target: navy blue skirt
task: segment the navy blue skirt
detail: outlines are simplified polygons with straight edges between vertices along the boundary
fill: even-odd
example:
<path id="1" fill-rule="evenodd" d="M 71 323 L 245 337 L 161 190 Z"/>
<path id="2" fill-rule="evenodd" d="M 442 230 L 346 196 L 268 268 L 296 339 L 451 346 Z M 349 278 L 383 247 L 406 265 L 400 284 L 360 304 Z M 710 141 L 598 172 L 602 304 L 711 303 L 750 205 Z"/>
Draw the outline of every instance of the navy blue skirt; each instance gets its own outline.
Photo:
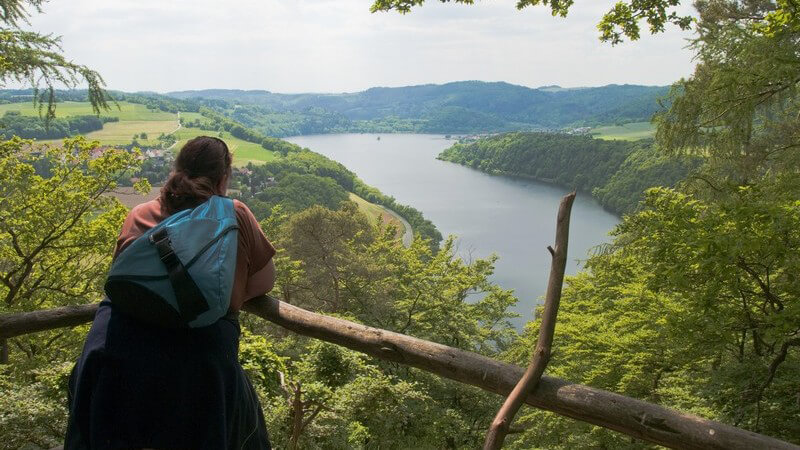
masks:
<path id="1" fill-rule="evenodd" d="M 168 329 L 151 326 L 115 311 L 109 301 L 104 300 L 100 305 L 83 350 L 70 378 L 69 387 L 69 422 L 64 449 L 270 449 L 269 442 L 260 403 L 237 358 L 240 329 L 236 319 L 225 318 L 210 326 L 194 329 Z"/>

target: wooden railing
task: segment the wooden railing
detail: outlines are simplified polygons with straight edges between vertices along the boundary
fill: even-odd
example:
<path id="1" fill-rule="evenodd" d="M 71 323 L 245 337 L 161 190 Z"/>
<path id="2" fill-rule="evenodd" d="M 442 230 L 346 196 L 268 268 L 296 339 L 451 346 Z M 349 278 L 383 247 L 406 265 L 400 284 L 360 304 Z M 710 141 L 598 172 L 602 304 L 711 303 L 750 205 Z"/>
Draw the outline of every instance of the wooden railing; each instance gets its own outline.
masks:
<path id="1" fill-rule="evenodd" d="M 647 441 L 673 448 L 702 449 L 800 449 L 800 446 L 721 423 L 599 389 L 543 375 L 534 392 L 525 398 L 526 404 L 571 418 L 607 428 Z M 474 353 L 401 334 L 311 312 L 264 295 L 245 303 L 244 310 L 294 332 L 343 346 L 382 359 L 410 366 L 505 396 L 509 394 L 524 373 L 522 368 Z M 96 303 L 0 316 L 0 340 L 38 331 L 73 326 L 91 321 L 97 308 Z"/>

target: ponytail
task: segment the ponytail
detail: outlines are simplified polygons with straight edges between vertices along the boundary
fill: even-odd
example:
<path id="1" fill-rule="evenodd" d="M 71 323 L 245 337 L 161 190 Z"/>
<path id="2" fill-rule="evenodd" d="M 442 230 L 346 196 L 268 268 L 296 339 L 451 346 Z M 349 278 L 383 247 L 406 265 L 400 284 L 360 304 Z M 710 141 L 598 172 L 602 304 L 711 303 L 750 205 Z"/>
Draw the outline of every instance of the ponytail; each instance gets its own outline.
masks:
<path id="1" fill-rule="evenodd" d="M 160 196 L 162 207 L 168 215 L 184 209 L 192 208 L 202 203 L 212 196 L 224 194 L 220 191 L 224 178 L 231 175 L 231 168 L 232 158 L 226 144 L 221 139 L 205 136 L 200 136 L 190 140 L 182 147 L 176 160 L 174 170 L 162 188 Z"/>

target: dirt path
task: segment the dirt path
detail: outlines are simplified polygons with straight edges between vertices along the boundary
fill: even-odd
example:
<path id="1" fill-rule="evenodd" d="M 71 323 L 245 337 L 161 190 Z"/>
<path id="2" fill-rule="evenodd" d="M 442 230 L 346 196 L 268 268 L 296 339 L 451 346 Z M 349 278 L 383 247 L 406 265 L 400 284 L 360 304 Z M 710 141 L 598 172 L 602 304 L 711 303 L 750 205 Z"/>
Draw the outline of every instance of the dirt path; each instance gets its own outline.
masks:
<path id="1" fill-rule="evenodd" d="M 392 210 L 383 206 L 379 205 L 389 214 L 398 220 L 403 224 L 405 231 L 402 239 L 404 247 L 410 247 L 413 240 L 413 230 L 409 222 L 408 222 L 401 216 Z"/>
<path id="2" fill-rule="evenodd" d="M 175 133 L 182 128 L 182 125 L 180 121 L 180 111 L 178 111 L 177 114 L 178 123 L 177 128 L 169 133 L 167 134 L 173 134 Z M 171 145 L 171 146 L 167 148 L 168 150 L 173 148 L 177 143 L 177 139 L 176 142 Z"/>

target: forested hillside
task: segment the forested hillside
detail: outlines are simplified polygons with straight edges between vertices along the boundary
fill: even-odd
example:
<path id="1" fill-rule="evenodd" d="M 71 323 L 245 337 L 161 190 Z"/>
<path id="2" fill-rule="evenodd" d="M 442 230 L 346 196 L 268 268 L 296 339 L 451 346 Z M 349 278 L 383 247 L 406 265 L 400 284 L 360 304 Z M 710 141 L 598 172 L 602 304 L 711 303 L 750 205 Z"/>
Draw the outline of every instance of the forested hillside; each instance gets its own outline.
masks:
<path id="1" fill-rule="evenodd" d="M 15 111 L 7 111 L 0 119 L 0 136 L 8 137 L 17 136 L 28 139 L 57 139 L 90 132 L 102 129 L 104 123 L 119 121 L 117 117 L 98 117 L 93 115 L 73 116 L 62 119 L 58 118 L 49 120 L 39 117 L 24 116 Z"/>
<path id="2" fill-rule="evenodd" d="M 555 128 L 646 121 L 658 110 L 657 99 L 666 95 L 667 87 L 616 85 L 593 88 L 569 89 L 535 89 L 503 83 L 466 81 L 437 85 L 426 85 L 395 88 L 372 88 L 362 92 L 342 94 L 277 94 L 266 91 L 210 90 L 172 92 L 166 95 L 181 99 L 213 99 L 228 102 L 232 107 L 229 114 L 247 125 L 277 136 L 340 132 L 406 132 L 463 133 L 505 131 L 519 129 Z"/>
<path id="3" fill-rule="evenodd" d="M 267 91 L 209 90 L 176 92 L 167 94 L 110 92 L 116 101 L 142 104 L 151 109 L 169 112 L 198 112 L 202 108 L 214 111 L 268 136 L 278 137 L 313 134 L 359 132 L 393 133 L 397 132 L 420 133 L 462 134 L 594 126 L 648 121 L 659 108 L 658 100 L 666 95 L 667 87 L 616 85 L 592 88 L 562 89 L 535 89 L 503 83 L 488 83 L 471 81 L 397 88 L 373 88 L 354 94 L 275 94 Z M 33 101 L 33 90 L 0 90 L 0 104 Z M 87 90 L 57 91 L 59 101 L 87 101 Z"/>
<path id="4" fill-rule="evenodd" d="M 488 137 L 469 142 L 455 144 L 440 154 L 439 159 L 461 164 L 490 173 L 534 178 L 541 181 L 555 183 L 590 193 L 597 198 L 604 207 L 619 214 L 634 212 L 646 189 L 657 186 L 674 186 L 686 177 L 690 170 L 699 162 L 691 157 L 677 157 L 669 158 L 657 152 L 650 140 L 632 142 L 595 139 L 591 137 L 549 133 L 521 133 L 517 132 Z"/>

